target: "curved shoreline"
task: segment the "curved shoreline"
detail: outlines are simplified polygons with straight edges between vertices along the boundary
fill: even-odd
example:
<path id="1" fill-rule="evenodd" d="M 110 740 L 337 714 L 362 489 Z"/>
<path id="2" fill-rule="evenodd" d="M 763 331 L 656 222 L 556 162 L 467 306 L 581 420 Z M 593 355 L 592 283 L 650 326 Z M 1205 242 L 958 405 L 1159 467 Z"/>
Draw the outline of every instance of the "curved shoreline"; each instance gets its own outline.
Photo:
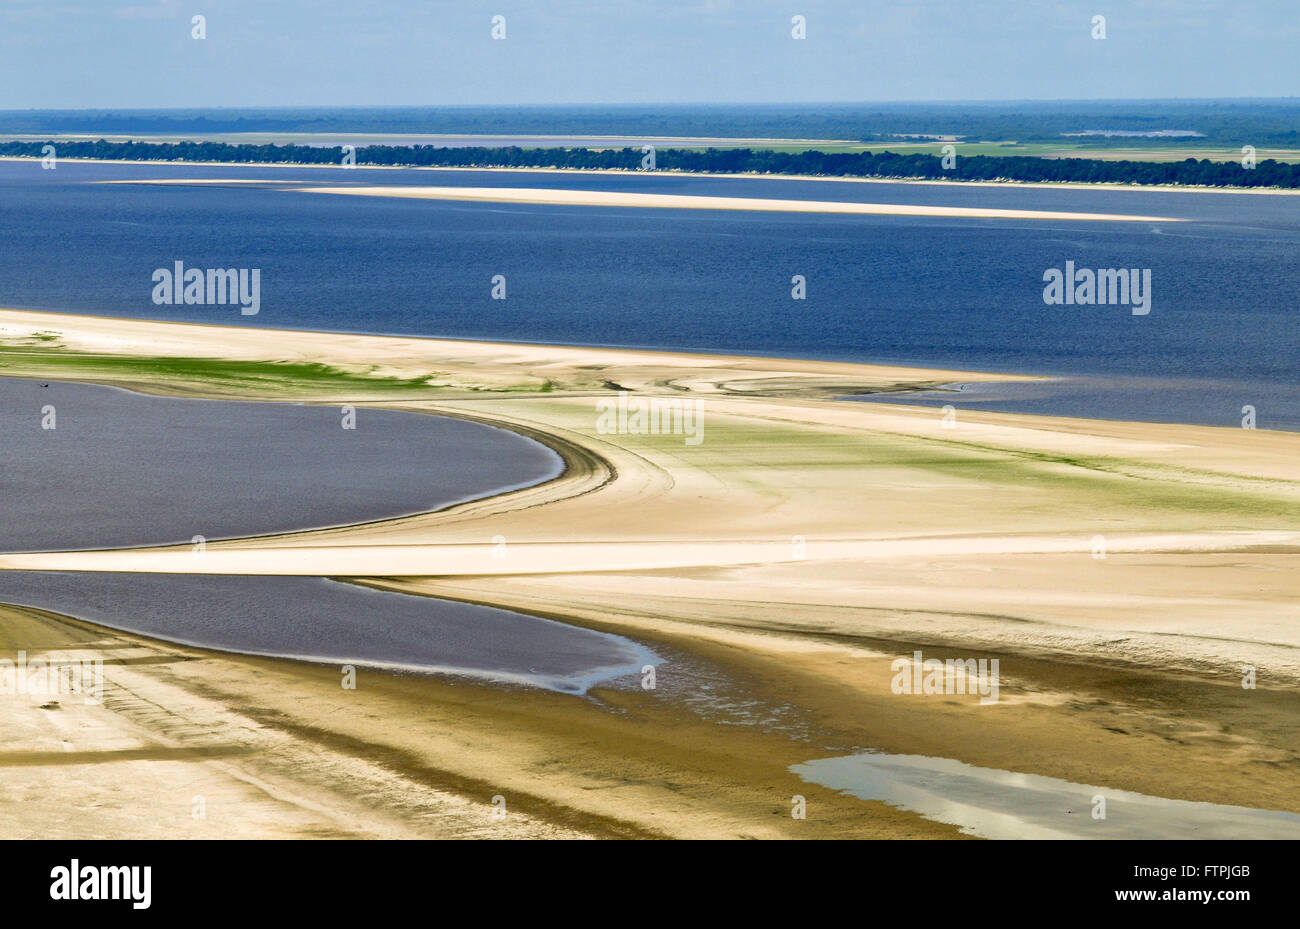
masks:
<path id="1" fill-rule="evenodd" d="M 464 417 L 420 417 L 418 413 L 386 409 L 361 413 L 361 429 L 331 417 L 325 406 L 146 394 L 113 385 L 4 376 L 0 383 L 7 411 L 0 418 L 12 461 L 5 478 L 17 501 L 8 510 L 9 524 L 0 529 L 6 554 L 55 550 L 106 551 L 125 548 L 185 545 L 322 530 L 424 514 L 550 482 L 563 475 L 566 459 L 549 446 L 514 431 Z M 419 458 L 424 447 L 443 449 L 450 444 L 460 457 L 482 458 L 465 466 L 444 454 L 434 470 Z M 59 511 L 87 495 L 95 496 L 75 518 Z M 103 499 L 117 500 L 124 513 L 104 509 Z"/>
<path id="2" fill-rule="evenodd" d="M 470 678 L 499 684 L 524 685 L 583 696 L 593 687 L 634 674 L 647 664 L 659 664 L 660 658 L 648 648 L 619 634 L 590 630 L 541 616 L 484 605 L 464 604 L 430 595 L 384 590 L 330 578 L 282 578 L 94 572 L 74 574 L 0 571 L 0 599 L 5 606 L 29 608 L 153 641 L 229 654 L 273 658 L 320 665 Z"/>
<path id="3" fill-rule="evenodd" d="M 397 412 L 465 421 L 530 440 L 553 452 L 560 462 L 558 473 L 534 482 L 507 486 L 482 494 L 445 502 L 433 508 L 377 519 L 288 529 L 266 534 L 206 538 L 204 543 L 246 543 L 261 540 L 270 542 L 291 537 L 314 537 L 332 530 L 361 530 L 370 527 L 401 523 L 415 516 L 455 515 L 469 508 L 510 506 L 520 494 L 542 494 L 549 500 L 556 499 L 557 484 L 572 488 L 572 494 L 588 493 L 613 480 L 616 474 L 607 460 L 576 443 L 539 429 L 460 412 L 439 413 L 423 409 L 403 410 Z M 349 664 L 375 670 L 437 674 L 480 679 L 501 684 L 527 685 L 582 695 L 595 685 L 634 673 L 647 663 L 659 661 L 652 652 L 613 633 L 607 633 L 637 651 L 632 661 L 589 668 L 572 680 L 514 671 L 476 669 L 455 663 L 433 664 L 390 659 L 355 658 L 347 654 L 325 657 L 285 648 L 274 650 L 241 648 L 144 629 L 109 620 L 91 618 L 51 606 L 46 598 L 32 595 L 21 601 L 0 593 L 4 606 L 25 606 L 94 626 L 171 644 L 233 654 L 327 665 Z M 499 609 L 487 604 L 470 604 L 494 615 L 518 617 L 526 624 L 530 621 L 582 629 L 556 618 Z M 420 594 L 405 594 L 373 588 L 380 596 L 415 597 L 445 604 L 455 612 L 457 601 Z M 164 392 L 159 397 L 234 406 L 239 402 L 203 397 L 181 397 Z M 105 552 L 121 550 L 124 546 L 110 546 L 76 551 Z M 109 385 L 108 389 L 139 396 L 148 396 L 126 388 Z M 11 571 L 0 571 L 0 586 L 5 586 Z M 102 388 L 93 382 L 56 382 Z M 0 554 L 37 554 L 37 552 L 5 552 Z M 255 578 L 241 578 L 242 583 L 257 582 Z M 27 572 L 11 572 L 21 579 Z M 170 575 L 178 580 L 186 575 Z M 265 400 L 269 404 L 283 401 Z"/>

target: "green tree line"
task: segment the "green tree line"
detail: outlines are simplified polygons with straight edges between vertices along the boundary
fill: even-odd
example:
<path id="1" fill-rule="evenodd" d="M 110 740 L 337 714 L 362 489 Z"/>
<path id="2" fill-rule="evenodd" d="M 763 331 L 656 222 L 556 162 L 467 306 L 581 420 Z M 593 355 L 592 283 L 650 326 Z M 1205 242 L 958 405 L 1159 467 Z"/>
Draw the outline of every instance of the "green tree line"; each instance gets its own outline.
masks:
<path id="1" fill-rule="evenodd" d="M 1190 159 L 1173 162 L 1121 161 L 1023 156 L 959 156 L 947 170 L 938 154 L 783 152 L 746 149 L 666 149 L 656 152 L 657 171 L 984 181 L 1102 183 L 1257 188 L 1300 188 L 1300 166 L 1265 159 L 1249 170 L 1240 163 Z M 212 142 L 98 142 L 0 142 L 0 156 L 41 157 L 45 145 L 54 145 L 59 158 L 119 160 L 341 165 L 345 154 L 341 147 L 235 144 Z M 643 156 L 639 148 L 607 149 L 563 148 L 393 146 L 373 145 L 355 149 L 356 166 L 493 167 L 640 170 Z"/>

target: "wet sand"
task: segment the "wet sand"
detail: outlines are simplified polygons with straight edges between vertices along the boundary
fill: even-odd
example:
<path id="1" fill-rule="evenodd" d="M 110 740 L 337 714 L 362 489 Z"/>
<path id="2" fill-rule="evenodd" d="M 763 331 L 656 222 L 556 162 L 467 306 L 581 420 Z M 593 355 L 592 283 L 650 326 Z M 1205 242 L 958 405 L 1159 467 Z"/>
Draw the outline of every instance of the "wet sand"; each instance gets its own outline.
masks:
<path id="1" fill-rule="evenodd" d="M 1244 837 L 1279 840 L 1300 838 L 1300 815 L 1217 804 L 1172 800 L 1022 773 L 981 768 L 941 758 L 870 753 L 846 757 L 819 759 L 794 766 L 793 771 L 805 779 L 868 800 L 883 801 L 897 808 L 916 812 L 929 819 L 959 826 L 965 834 L 992 839 L 1144 839 L 1156 835 L 1164 838 L 1221 840 Z"/>

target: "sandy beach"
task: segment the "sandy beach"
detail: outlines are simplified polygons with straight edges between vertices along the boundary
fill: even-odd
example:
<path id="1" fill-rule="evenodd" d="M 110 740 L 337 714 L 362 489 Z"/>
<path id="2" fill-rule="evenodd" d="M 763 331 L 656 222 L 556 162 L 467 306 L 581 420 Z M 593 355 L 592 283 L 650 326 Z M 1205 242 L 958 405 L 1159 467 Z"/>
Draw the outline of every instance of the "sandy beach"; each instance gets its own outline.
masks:
<path id="1" fill-rule="evenodd" d="M 4 726 L 22 734 L 4 752 L 13 774 L 0 814 L 12 834 L 245 835 L 958 837 L 957 827 L 805 782 L 790 766 L 865 750 L 924 755 L 1160 797 L 1300 812 L 1300 478 L 1300 435 L 1274 431 L 1087 420 L 839 401 L 841 396 L 1015 378 L 998 374 L 731 356 L 250 329 L 0 310 L 3 374 L 109 384 L 151 394 L 354 406 L 403 410 L 462 417 L 510 429 L 551 446 L 566 462 L 563 476 L 528 488 L 397 520 L 209 544 L 199 560 L 186 548 L 0 555 L 0 569 L 323 575 L 372 586 L 512 609 L 626 637 L 663 655 L 654 690 L 632 683 L 593 689 L 587 698 L 463 679 L 362 670 L 356 690 L 341 690 L 338 667 L 172 646 L 28 608 L 0 607 L 0 649 L 103 656 L 108 684 L 102 706 L 0 699 Z M 989 707 L 971 695 L 896 694 L 890 663 L 919 651 L 938 657 L 999 659 L 1002 697 Z M 642 434 L 601 413 L 637 400 L 689 411 L 693 427 Z M 255 375 L 218 377 L 197 360 L 258 367 Z M 46 816 L 94 784 L 76 819 Z M 807 798 L 807 820 L 790 817 L 792 796 Z M 195 794 L 211 798 L 204 819 L 190 816 Z M 1243 665 L 1256 669 L 1256 688 L 1242 688 Z M 507 816 L 494 816 L 493 796 L 505 797 Z"/>
<path id="2" fill-rule="evenodd" d="M 918 205 L 889 203 L 868 203 L 774 198 L 730 197 L 609 191 L 514 188 L 358 185 L 354 186 L 296 186 L 299 182 L 263 182 L 234 178 L 230 179 L 160 179 L 137 181 L 104 181 L 109 184 L 146 184 L 158 186 L 207 186 L 229 184 L 275 183 L 278 189 L 317 194 L 518 204 L 793 213 L 1032 220 L 1126 222 L 1182 222 L 1176 218 L 1128 214 Z"/>
<path id="3" fill-rule="evenodd" d="M 888 204 L 780 199 L 634 193 L 626 192 L 519 188 L 407 187 L 356 186 L 352 187 L 306 187 L 297 189 L 307 193 L 505 203 L 547 204 L 552 205 L 781 212 L 800 212 L 848 215 L 889 215 L 1006 219 L 1152 222 L 1177 222 L 1170 218 L 1121 214 Z"/>

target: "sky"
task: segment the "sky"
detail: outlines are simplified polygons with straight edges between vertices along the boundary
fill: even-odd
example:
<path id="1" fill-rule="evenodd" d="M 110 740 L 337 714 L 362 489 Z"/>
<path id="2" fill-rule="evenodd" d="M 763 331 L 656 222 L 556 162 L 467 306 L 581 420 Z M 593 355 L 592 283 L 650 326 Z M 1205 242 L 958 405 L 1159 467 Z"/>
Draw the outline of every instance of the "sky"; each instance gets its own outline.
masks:
<path id="1" fill-rule="evenodd" d="M 80 0 L 0 0 L 0 109 L 256 106 L 337 106 L 864 101 L 1273 97 L 1300 96 L 1300 0 L 711 0 Z M 192 38 L 194 15 L 205 17 L 206 38 Z M 505 19 L 505 39 L 492 39 L 492 18 Z M 795 15 L 805 18 L 806 39 L 792 38 Z M 1105 39 L 1093 38 L 1095 16 L 1105 16 Z"/>

